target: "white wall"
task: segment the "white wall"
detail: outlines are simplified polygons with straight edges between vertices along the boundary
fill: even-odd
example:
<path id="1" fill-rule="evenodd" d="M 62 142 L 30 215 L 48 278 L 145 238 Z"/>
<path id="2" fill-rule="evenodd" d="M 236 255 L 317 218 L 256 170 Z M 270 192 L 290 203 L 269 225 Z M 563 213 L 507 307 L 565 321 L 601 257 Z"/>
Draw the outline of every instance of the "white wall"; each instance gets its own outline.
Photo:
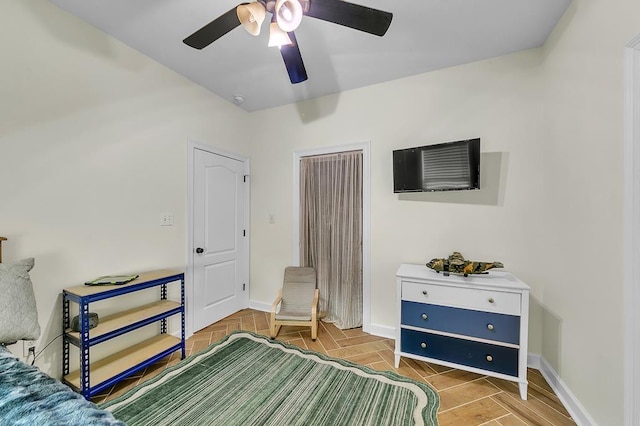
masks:
<path id="1" fill-rule="evenodd" d="M 251 114 L 263 131 L 253 145 L 251 299 L 269 302 L 277 292 L 283 267 L 291 262 L 291 159 L 293 150 L 370 141 L 372 150 L 372 324 L 394 326 L 394 273 L 401 262 L 421 263 L 459 249 L 469 259 L 498 260 L 532 287 L 530 338 L 530 353 L 540 353 L 558 373 L 590 417 L 601 425 L 623 424 L 622 221 L 622 164 L 623 136 L 622 107 L 623 45 L 640 31 L 640 8 L 637 3 L 623 0 L 576 0 L 543 48 L 360 89 L 307 102 Z M 391 153 L 393 149 L 481 136 L 483 156 L 483 189 L 478 193 L 396 195 L 392 194 Z M 276 224 L 268 224 L 269 213 L 276 213 Z"/>
<path id="2" fill-rule="evenodd" d="M 5 37 L 0 37 L 2 60 L 0 79 L 0 234 L 9 238 L 3 245 L 4 261 L 34 256 L 37 264 L 32 272 L 42 333 L 39 348 L 61 333 L 61 289 L 104 274 L 131 272 L 173 267 L 185 268 L 186 154 L 188 137 L 245 154 L 249 151 L 239 122 L 248 115 L 234 106 L 64 12 L 45 0 L 0 1 L 0 26 Z M 60 374 L 61 339 L 57 339 L 37 363 L 56 377 Z M 174 213 L 175 227 L 159 227 L 162 212 Z M 121 302 L 101 307 L 99 314 L 104 315 L 123 306 Z"/>
<path id="3" fill-rule="evenodd" d="M 535 202 L 540 193 L 542 182 L 537 176 L 540 148 L 537 142 L 541 115 L 539 86 L 540 50 L 532 50 L 518 54 L 408 78 L 293 105 L 251 114 L 262 130 L 260 139 L 253 142 L 252 185 L 252 300 L 271 301 L 280 284 L 283 267 L 291 262 L 292 151 L 314 147 L 371 141 L 372 219 L 372 323 L 393 327 L 395 320 L 394 305 L 387 302 L 395 298 L 395 272 L 401 262 L 424 263 L 432 258 L 445 256 L 457 249 L 469 258 L 479 260 L 500 260 L 525 281 L 531 276 L 526 262 L 532 249 L 526 242 L 535 236 L 540 209 Z M 483 157 L 498 169 L 486 168 L 481 191 L 440 194 L 394 195 L 392 187 L 392 150 L 400 148 L 481 136 Z M 532 350 L 539 350 L 539 337 L 533 337 Z M 269 213 L 276 213 L 276 224 L 268 224 Z M 287 132 L 279 130 L 284 122 Z M 540 334 L 537 327 L 531 336 Z"/>
<path id="4" fill-rule="evenodd" d="M 623 230 L 622 226 L 623 148 L 623 71 L 624 45 L 640 32 L 640 3 L 628 1 L 574 1 L 544 49 L 543 84 L 545 88 L 544 130 L 540 139 L 545 159 L 540 170 L 544 188 L 540 202 L 546 207 L 543 213 L 545 227 L 539 238 L 547 243 L 545 249 L 547 258 L 563 260 L 548 263 L 540 272 L 539 282 L 542 310 L 542 354 L 553 366 L 599 425 L 618 425 L 623 423 Z"/>

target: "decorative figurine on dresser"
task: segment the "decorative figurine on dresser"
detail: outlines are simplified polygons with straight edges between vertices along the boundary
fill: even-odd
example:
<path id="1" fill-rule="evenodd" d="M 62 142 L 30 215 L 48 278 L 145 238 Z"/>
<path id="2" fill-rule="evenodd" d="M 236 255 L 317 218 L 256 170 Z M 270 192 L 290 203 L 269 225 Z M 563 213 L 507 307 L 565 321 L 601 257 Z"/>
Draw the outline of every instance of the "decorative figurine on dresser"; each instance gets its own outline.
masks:
<path id="1" fill-rule="evenodd" d="M 447 258 L 434 258 L 426 264 L 427 267 L 437 272 L 442 272 L 446 277 L 451 273 L 456 273 L 464 275 L 465 277 L 471 274 L 485 274 L 489 269 L 498 268 L 503 268 L 503 264 L 497 261 L 491 262 L 481 262 L 466 260 L 460 252 L 454 252 Z"/>
<path id="2" fill-rule="evenodd" d="M 401 356 L 518 382 L 521 399 L 527 400 L 527 358 L 529 299 L 529 286 L 508 272 L 496 271 L 474 275 L 443 275 L 423 265 L 402 264 L 397 271 L 397 302 L 398 322 L 396 327 L 395 368 L 399 367 Z"/>

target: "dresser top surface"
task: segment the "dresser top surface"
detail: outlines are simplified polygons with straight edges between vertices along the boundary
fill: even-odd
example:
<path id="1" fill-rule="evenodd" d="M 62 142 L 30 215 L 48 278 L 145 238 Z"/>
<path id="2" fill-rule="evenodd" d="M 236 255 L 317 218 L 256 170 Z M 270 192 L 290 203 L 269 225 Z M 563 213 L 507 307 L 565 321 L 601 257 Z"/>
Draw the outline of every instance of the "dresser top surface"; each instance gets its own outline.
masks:
<path id="1" fill-rule="evenodd" d="M 459 285 L 467 285 L 508 289 L 525 290 L 530 290 L 530 287 L 512 274 L 508 272 L 499 270 L 491 270 L 486 273 L 470 275 L 466 277 L 462 275 L 452 273 L 448 276 L 430 269 L 424 265 L 412 264 L 401 264 L 396 274 L 397 277 L 411 279 L 426 280 L 432 283 L 437 283 Z"/>

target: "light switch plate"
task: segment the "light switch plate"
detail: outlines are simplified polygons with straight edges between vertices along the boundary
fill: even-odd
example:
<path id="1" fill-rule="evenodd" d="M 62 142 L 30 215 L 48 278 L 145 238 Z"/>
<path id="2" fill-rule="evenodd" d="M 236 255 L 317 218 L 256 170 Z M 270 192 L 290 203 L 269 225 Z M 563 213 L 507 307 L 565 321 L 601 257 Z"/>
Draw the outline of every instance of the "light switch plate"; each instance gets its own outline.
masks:
<path id="1" fill-rule="evenodd" d="M 174 218 L 172 213 L 162 213 L 161 216 L 160 225 L 163 226 L 173 226 L 174 222 Z"/>

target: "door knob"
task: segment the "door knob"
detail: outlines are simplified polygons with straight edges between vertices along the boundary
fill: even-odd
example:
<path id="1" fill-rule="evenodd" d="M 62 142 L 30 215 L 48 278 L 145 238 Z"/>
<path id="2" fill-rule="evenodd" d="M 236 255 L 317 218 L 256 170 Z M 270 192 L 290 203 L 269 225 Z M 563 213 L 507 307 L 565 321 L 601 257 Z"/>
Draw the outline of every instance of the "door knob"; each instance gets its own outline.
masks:
<path id="1" fill-rule="evenodd" d="M 195 248 L 197 249 L 195 250 L 197 254 L 202 254 L 204 251 L 204 249 L 200 247 L 197 247 L 199 248 Z"/>

